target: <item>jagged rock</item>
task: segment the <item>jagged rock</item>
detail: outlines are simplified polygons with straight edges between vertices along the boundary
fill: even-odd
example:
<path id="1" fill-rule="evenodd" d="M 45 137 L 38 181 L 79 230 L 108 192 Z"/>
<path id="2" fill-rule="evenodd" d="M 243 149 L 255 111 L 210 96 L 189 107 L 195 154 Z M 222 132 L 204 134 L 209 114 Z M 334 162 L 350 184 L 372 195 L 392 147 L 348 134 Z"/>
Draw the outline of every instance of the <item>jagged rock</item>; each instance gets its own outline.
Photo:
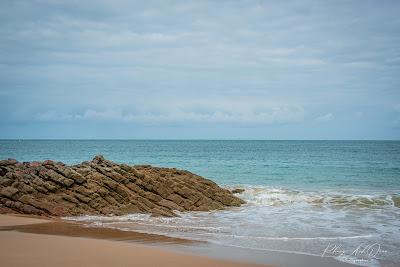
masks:
<path id="1" fill-rule="evenodd" d="M 5 177 L 0 177 L 0 186 L 8 186 L 12 185 L 13 181 L 12 179 L 9 179 Z"/>
<path id="2" fill-rule="evenodd" d="M 44 169 L 39 172 L 39 176 L 40 176 L 47 180 L 51 180 L 57 183 L 67 187 L 71 186 L 74 182 L 74 180 L 67 178 L 60 174 L 56 172 L 51 169 Z"/>
<path id="3" fill-rule="evenodd" d="M 232 194 L 241 193 L 241 189 L 230 191 L 219 187 L 216 183 L 199 176 L 183 170 L 153 167 L 149 165 L 130 166 L 126 164 L 117 164 L 98 155 L 91 161 L 83 162 L 79 165 L 68 166 L 62 163 L 49 160 L 42 162 L 27 162 L 21 163 L 12 159 L 0 161 L 0 213 L 13 211 L 20 213 L 53 216 L 68 216 L 105 214 L 150 213 L 154 216 L 177 216 L 175 211 L 205 211 L 225 208 L 231 206 L 239 206 L 245 202 Z"/>
<path id="4" fill-rule="evenodd" d="M 10 198 L 14 195 L 19 191 L 17 188 L 10 187 L 6 187 L 1 190 L 0 195 Z"/>

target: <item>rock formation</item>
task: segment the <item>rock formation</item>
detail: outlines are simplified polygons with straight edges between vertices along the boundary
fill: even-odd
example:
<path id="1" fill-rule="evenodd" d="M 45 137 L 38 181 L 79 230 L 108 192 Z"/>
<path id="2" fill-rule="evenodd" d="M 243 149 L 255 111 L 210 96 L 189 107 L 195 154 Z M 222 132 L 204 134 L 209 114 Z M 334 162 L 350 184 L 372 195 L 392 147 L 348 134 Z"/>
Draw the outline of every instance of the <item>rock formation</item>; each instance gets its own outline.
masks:
<path id="1" fill-rule="evenodd" d="M 27 162 L 21 163 L 12 159 L 0 161 L 0 213 L 14 212 L 50 216 L 102 215 L 120 215 L 130 213 L 150 213 L 155 216 L 176 216 L 176 211 L 204 211 L 220 209 L 230 206 L 239 206 L 245 202 L 236 197 L 228 190 L 220 188 L 216 183 L 187 171 L 168 168 L 159 168 L 146 165 L 131 166 L 112 162 L 99 155 L 91 161 L 87 161 L 77 165 L 69 166 L 62 163 L 49 160 L 41 162 Z"/>

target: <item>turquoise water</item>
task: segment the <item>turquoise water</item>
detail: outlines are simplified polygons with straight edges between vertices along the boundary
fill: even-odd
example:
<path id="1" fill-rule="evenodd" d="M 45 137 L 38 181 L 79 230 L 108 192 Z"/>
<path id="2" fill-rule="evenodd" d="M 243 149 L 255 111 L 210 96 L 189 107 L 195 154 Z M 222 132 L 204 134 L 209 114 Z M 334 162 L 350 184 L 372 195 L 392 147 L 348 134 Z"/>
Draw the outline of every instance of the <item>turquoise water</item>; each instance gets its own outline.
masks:
<path id="1" fill-rule="evenodd" d="M 238 184 L 281 186 L 297 188 L 312 187 L 318 188 L 325 187 L 343 187 L 400 189 L 400 141 L 150 141 L 128 140 L 115 141 L 107 140 L 79 141 L 73 140 L 45 141 L 20 141 L 2 140 L 0 144 L 0 158 L 15 158 L 20 161 L 27 161 L 51 159 L 62 161 L 68 164 L 73 164 L 93 158 L 97 154 L 102 154 L 107 158 L 114 161 L 135 164 L 149 164 L 158 166 L 175 167 L 189 170 L 212 179 L 223 185 Z"/>
<path id="2" fill-rule="evenodd" d="M 253 251 L 280 251 L 296 254 L 304 254 L 320 257 L 328 246 L 338 246 L 347 252 L 342 255 L 327 254 L 338 260 L 365 266 L 400 266 L 400 256 L 398 250 L 400 242 L 400 141 L 136 141 L 132 140 L 110 141 L 103 140 L 85 141 L 35 141 L 1 140 L 0 145 L 0 158 L 15 158 L 20 161 L 30 161 L 51 159 L 73 164 L 93 158 L 98 153 L 113 161 L 134 164 L 147 164 L 185 169 L 212 179 L 226 188 L 244 188 L 245 192 L 237 195 L 248 202 L 244 206 L 223 211 L 182 213 L 178 218 L 156 218 L 143 214 L 133 214 L 107 217 L 85 216 L 67 219 L 83 221 L 92 226 L 107 227 L 201 240 L 214 244 L 230 247 L 238 247 Z M 375 250 L 373 256 L 352 252 L 358 247 L 372 246 Z"/>

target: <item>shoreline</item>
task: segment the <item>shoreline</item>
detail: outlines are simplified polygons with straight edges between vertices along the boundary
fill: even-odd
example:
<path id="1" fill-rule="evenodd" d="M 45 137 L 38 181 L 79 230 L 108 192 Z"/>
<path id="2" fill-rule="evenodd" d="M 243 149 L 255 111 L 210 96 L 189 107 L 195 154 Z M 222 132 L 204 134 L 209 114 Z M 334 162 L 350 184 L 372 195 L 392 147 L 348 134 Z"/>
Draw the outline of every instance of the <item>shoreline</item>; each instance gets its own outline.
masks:
<path id="1" fill-rule="evenodd" d="M 219 266 L 233 267 L 250 266 L 319 266 L 337 267 L 356 266 L 337 261 L 331 258 L 326 258 L 271 251 L 258 251 L 212 244 L 207 242 L 150 234 L 100 227 L 87 227 L 82 223 L 63 220 L 59 218 L 52 218 L 14 214 L 0 215 L 0 237 L 2 241 L 0 247 L 0 264 L 6 266 L 114 266 L 129 266 L 133 263 L 143 266 Z M 51 250 L 51 257 L 46 251 Z"/>
<path id="2" fill-rule="evenodd" d="M 84 238 L 117 241 L 134 242 L 146 244 L 184 244 L 201 243 L 200 241 L 196 241 L 180 238 L 169 237 L 162 235 L 142 233 L 133 231 L 125 231 L 117 229 L 100 227 L 91 227 L 85 226 L 83 222 L 66 221 L 62 219 L 55 219 L 45 220 L 42 222 L 38 219 L 32 218 L 35 222 L 32 223 L 7 225 L 5 226 L 0 224 L 0 232 L 5 231 L 13 231 L 22 233 L 46 235 Z"/>
<path id="3" fill-rule="evenodd" d="M 184 244 L 190 240 L 179 239 L 150 235 L 147 240 L 143 236 L 148 234 L 138 234 L 133 232 L 115 231 L 111 229 L 100 228 L 96 232 L 78 225 L 46 218 L 40 219 L 36 217 L 20 216 L 14 215 L 0 215 L 0 240 L 0 262 L 2 266 L 130 266 L 134 265 L 143 266 L 210 266 L 242 267 L 255 266 L 268 266 L 251 263 L 244 263 L 237 261 L 228 261 L 202 256 L 168 250 L 157 247 L 146 246 L 138 240 L 159 243 L 160 242 Z M 121 240 L 108 238 L 119 236 L 121 239 L 123 235 L 119 232 L 126 233 L 126 238 Z M 67 230 L 80 230 L 72 236 Z M 62 235 L 57 235 L 57 228 L 61 231 Z M 51 224 L 57 227 L 50 228 Z M 32 234 L 28 231 L 37 231 Z M 73 228 L 68 228 L 68 223 Z"/>

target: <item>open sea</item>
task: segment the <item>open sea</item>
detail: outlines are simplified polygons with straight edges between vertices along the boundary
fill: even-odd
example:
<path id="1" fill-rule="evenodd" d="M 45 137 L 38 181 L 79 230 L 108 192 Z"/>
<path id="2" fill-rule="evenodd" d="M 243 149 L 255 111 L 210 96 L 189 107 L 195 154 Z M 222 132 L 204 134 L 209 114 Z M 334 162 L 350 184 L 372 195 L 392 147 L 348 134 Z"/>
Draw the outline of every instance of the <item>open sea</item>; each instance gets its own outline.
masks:
<path id="1" fill-rule="evenodd" d="M 247 205 L 222 211 L 181 213 L 180 218 L 155 218 L 140 214 L 112 217 L 83 216 L 69 219 L 85 221 L 92 225 L 208 241 L 213 244 L 258 251 L 275 251 L 335 258 L 339 261 L 365 266 L 400 266 L 400 141 L 203 141 L 185 140 L 179 141 L 129 140 L 0 140 L 0 159 L 14 158 L 20 161 L 38 161 L 49 159 L 74 164 L 91 159 L 98 153 L 115 162 L 134 164 L 149 164 L 157 166 L 185 169 L 213 180 L 221 186 L 228 188 L 244 188 L 245 192 L 237 195 L 247 201 Z"/>

